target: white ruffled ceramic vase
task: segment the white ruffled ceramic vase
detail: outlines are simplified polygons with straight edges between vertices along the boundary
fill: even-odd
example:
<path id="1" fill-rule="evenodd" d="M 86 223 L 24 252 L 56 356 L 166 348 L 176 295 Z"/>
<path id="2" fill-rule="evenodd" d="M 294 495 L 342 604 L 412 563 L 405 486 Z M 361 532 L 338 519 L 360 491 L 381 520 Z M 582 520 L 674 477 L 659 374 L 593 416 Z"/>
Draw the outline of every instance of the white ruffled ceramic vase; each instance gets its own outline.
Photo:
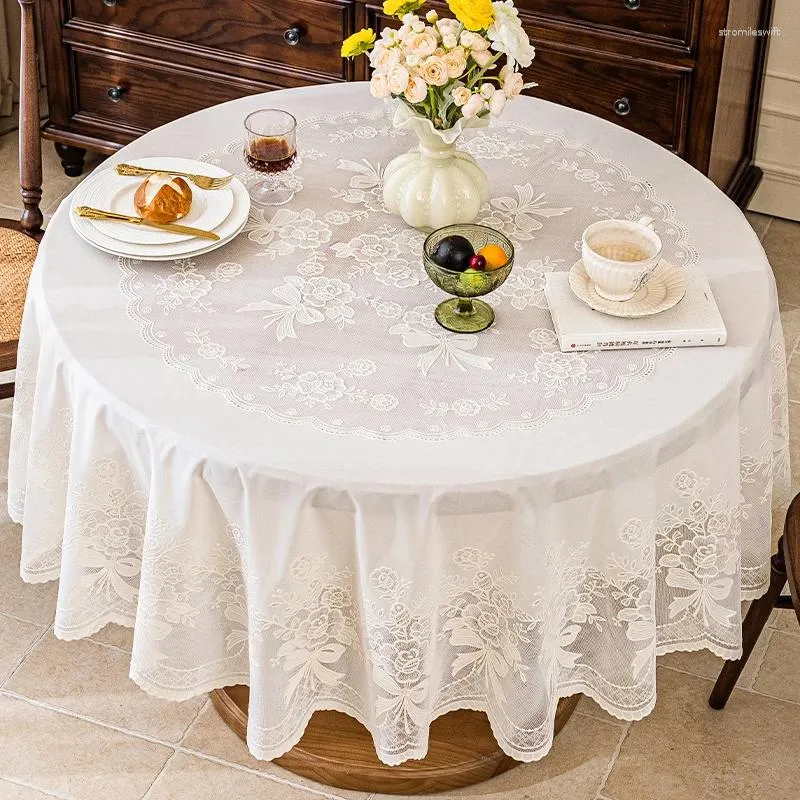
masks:
<path id="1" fill-rule="evenodd" d="M 461 119 L 453 127 L 446 130 L 437 130 L 429 119 L 416 114 L 402 102 L 397 107 L 393 123 L 395 128 L 414 130 L 419 138 L 419 146 L 391 161 L 386 167 L 383 178 L 383 198 L 386 209 L 392 213 L 399 213 L 407 224 L 424 231 L 429 231 L 455 223 L 468 223 L 475 219 L 482 204 L 490 199 L 489 179 L 472 156 L 456 149 L 456 142 L 466 127 L 486 127 L 488 119 L 474 117 L 468 120 Z"/>

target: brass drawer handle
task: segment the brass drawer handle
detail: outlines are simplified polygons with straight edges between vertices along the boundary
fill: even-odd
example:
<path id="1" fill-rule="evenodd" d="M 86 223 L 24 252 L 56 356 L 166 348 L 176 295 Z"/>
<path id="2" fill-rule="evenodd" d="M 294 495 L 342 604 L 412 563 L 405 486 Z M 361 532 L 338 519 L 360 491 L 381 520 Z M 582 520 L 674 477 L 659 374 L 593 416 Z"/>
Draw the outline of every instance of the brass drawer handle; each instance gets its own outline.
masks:
<path id="1" fill-rule="evenodd" d="M 115 103 L 121 102 L 125 89 L 120 86 L 111 86 L 106 92 L 108 99 Z"/>
<path id="2" fill-rule="evenodd" d="M 641 4 L 641 0 L 623 0 L 624 7 L 630 10 L 638 10 Z"/>
<path id="3" fill-rule="evenodd" d="M 298 45 L 303 34 L 303 30 L 299 26 L 294 26 L 284 31 L 284 38 L 287 44 L 291 46 L 295 46 Z"/>
<path id="4" fill-rule="evenodd" d="M 626 116 L 630 113 L 631 109 L 631 105 L 630 101 L 628 97 L 621 97 L 615 101 L 613 107 L 616 114 L 620 116 Z"/>

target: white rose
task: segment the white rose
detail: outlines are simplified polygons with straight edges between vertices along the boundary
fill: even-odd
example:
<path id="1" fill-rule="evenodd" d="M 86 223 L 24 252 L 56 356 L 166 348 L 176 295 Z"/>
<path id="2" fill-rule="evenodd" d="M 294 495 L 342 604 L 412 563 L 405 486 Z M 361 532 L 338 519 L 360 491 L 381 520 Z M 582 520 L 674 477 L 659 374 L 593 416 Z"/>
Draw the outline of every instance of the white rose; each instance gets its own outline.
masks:
<path id="1" fill-rule="evenodd" d="M 454 79 L 459 77 L 466 71 L 466 58 L 463 48 L 457 47 L 444 55 L 443 60 L 445 64 L 449 78 Z"/>
<path id="2" fill-rule="evenodd" d="M 459 107 L 463 106 L 471 97 L 471 91 L 465 86 L 459 86 L 453 89 L 452 94 L 454 104 Z"/>
<path id="3" fill-rule="evenodd" d="M 415 67 L 421 62 L 421 57 L 415 53 L 407 53 L 405 58 L 405 62 L 408 67 Z"/>
<path id="4" fill-rule="evenodd" d="M 484 109 L 484 101 L 479 94 L 472 94 L 469 99 L 462 108 L 462 114 L 464 118 L 468 119 L 475 116 Z"/>
<path id="5" fill-rule="evenodd" d="M 478 51 L 472 50 L 471 56 L 476 63 L 481 67 L 485 67 L 492 59 L 492 54 L 487 50 Z"/>
<path id="6" fill-rule="evenodd" d="M 448 82 L 449 78 L 447 68 L 443 59 L 435 56 L 431 56 L 422 63 L 419 69 L 419 73 L 425 82 L 433 86 L 443 86 Z"/>
<path id="7" fill-rule="evenodd" d="M 388 85 L 391 94 L 395 95 L 404 93 L 409 81 L 409 73 L 407 69 L 400 65 L 394 65 L 389 71 L 387 75 Z"/>
<path id="8" fill-rule="evenodd" d="M 370 83 L 370 92 L 373 97 L 380 99 L 388 98 L 391 94 L 386 76 L 383 72 L 377 72 L 373 74 Z"/>
<path id="9" fill-rule="evenodd" d="M 520 73 L 512 72 L 505 76 L 503 83 L 503 90 L 507 98 L 511 99 L 520 95 L 524 87 L 524 81 L 523 77 Z"/>
<path id="10" fill-rule="evenodd" d="M 411 26 L 414 21 L 418 19 L 417 15 L 409 12 L 404 15 L 401 19 L 404 25 Z"/>
<path id="11" fill-rule="evenodd" d="M 389 28 L 384 28 L 381 32 L 381 38 L 387 46 L 395 43 L 397 39 L 397 31 L 393 29 Z"/>
<path id="12" fill-rule="evenodd" d="M 486 82 L 481 85 L 479 90 L 481 95 L 484 99 L 490 99 L 496 90 L 494 85 L 490 83 Z"/>
<path id="13" fill-rule="evenodd" d="M 416 19 L 411 26 L 412 30 L 416 33 L 422 33 L 425 29 L 425 22 L 419 19 Z"/>
<path id="14" fill-rule="evenodd" d="M 410 25 L 403 24 L 397 32 L 397 40 L 400 42 L 404 42 L 414 33 Z"/>
<path id="15" fill-rule="evenodd" d="M 425 19 L 431 24 L 435 23 L 438 19 L 438 14 L 435 10 L 431 10 L 427 12 Z"/>
<path id="16" fill-rule="evenodd" d="M 425 57 L 433 54 L 437 47 L 437 42 L 436 37 L 431 28 L 415 34 L 407 41 L 406 45 L 409 50 L 420 57 Z"/>
<path id="17" fill-rule="evenodd" d="M 412 75 L 404 93 L 405 97 L 410 103 L 415 104 L 422 102 L 427 96 L 427 85 L 423 79 L 417 75 Z"/>
<path id="18" fill-rule="evenodd" d="M 451 34 L 446 34 L 442 39 L 442 43 L 444 48 L 451 50 L 457 47 L 458 43 L 458 39 L 455 35 Z"/>
<path id="19" fill-rule="evenodd" d="M 458 36 L 462 25 L 455 19 L 446 18 L 438 20 L 436 26 L 441 36 L 443 37 L 450 34 Z"/>
<path id="20" fill-rule="evenodd" d="M 493 2 L 494 19 L 487 31 L 487 35 L 491 42 L 491 46 L 494 51 L 506 54 L 509 67 L 513 69 L 517 63 L 524 67 L 530 66 L 535 55 L 535 50 L 531 44 L 519 18 L 517 10 L 514 6 L 512 0 L 506 0 L 506 2 Z"/>
<path id="21" fill-rule="evenodd" d="M 506 95 L 502 92 L 497 92 L 493 93 L 488 102 L 490 114 L 493 116 L 499 116 L 502 112 L 507 101 Z"/>

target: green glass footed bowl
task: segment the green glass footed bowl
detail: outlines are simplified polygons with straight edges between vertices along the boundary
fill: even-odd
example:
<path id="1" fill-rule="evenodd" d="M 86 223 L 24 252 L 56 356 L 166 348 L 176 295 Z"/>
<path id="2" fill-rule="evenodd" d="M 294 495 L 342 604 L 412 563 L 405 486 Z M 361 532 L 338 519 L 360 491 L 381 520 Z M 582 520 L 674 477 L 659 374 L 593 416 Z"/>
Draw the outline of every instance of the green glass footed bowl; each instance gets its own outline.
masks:
<path id="1" fill-rule="evenodd" d="M 448 330 L 461 333 L 479 332 L 489 327 L 495 320 L 494 311 L 487 302 L 472 299 L 488 294 L 503 284 L 513 268 L 514 250 L 512 243 L 504 234 L 487 226 L 476 224 L 454 224 L 435 230 L 426 238 L 423 249 L 423 259 L 426 273 L 435 285 L 456 298 L 439 303 L 435 311 L 435 317 L 438 323 Z M 489 244 L 499 245 L 506 253 L 508 260 L 504 266 L 493 270 L 462 272 L 446 269 L 435 262 L 432 257 L 443 238 L 458 234 L 469 241 L 476 252 Z"/>

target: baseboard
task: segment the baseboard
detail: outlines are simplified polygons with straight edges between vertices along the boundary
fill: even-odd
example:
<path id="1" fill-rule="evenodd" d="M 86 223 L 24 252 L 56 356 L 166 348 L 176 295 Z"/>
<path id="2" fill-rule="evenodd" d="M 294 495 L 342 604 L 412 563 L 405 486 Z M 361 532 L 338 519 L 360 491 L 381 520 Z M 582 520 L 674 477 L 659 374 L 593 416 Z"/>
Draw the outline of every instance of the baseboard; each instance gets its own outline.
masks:
<path id="1" fill-rule="evenodd" d="M 764 174 L 762 169 L 748 159 L 742 161 L 734 173 L 725 190 L 729 198 L 742 210 L 746 210 L 760 183 Z"/>
<path id="2" fill-rule="evenodd" d="M 764 177 L 762 182 L 749 205 L 750 210 L 769 215 L 800 221 L 800 170 L 789 168 L 784 168 L 776 164 L 762 163 Z"/>

